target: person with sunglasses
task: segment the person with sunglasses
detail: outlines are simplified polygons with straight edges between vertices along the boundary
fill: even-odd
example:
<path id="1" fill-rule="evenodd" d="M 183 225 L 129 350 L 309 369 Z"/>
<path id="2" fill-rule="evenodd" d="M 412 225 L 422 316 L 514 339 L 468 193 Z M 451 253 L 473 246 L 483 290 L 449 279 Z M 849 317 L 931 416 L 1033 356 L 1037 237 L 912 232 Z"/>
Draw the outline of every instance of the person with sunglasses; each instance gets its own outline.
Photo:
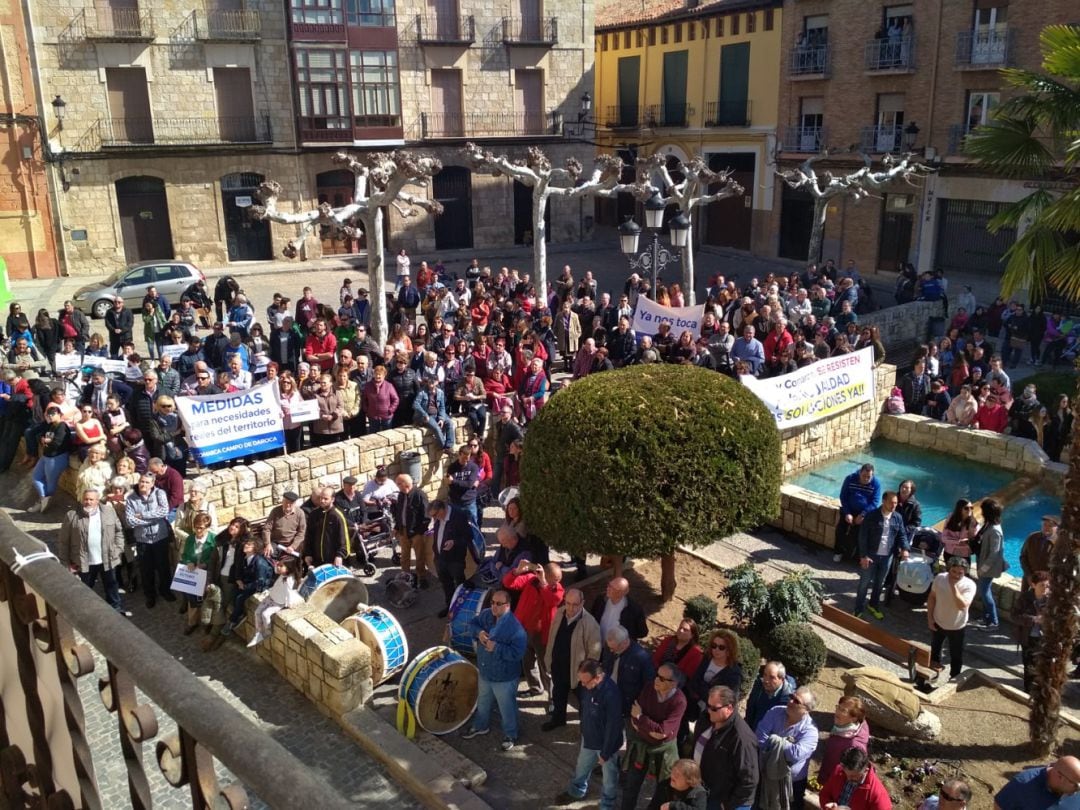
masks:
<path id="1" fill-rule="evenodd" d="M 1010 780 L 995 796 L 994 810 L 1080 810 L 1080 759 L 1074 756 L 1064 756 L 1045 766 L 1025 769 Z"/>
<path id="2" fill-rule="evenodd" d="M 810 715 L 816 707 L 816 698 L 808 687 L 802 685 L 791 695 L 786 706 L 777 706 L 769 710 L 758 724 L 756 731 L 760 762 L 761 786 L 759 803 L 772 807 L 775 800 L 787 794 L 789 802 L 779 805 L 794 808 L 803 808 L 808 779 L 808 768 L 810 760 L 817 748 L 819 732 Z"/>
<path id="3" fill-rule="evenodd" d="M 700 767 L 708 793 L 707 810 L 750 810 L 756 796 L 759 779 L 759 768 L 756 737 L 750 726 L 738 715 L 736 693 L 727 686 L 715 686 L 709 690 L 706 703 L 708 724 L 696 737 L 693 748 L 693 759 Z"/>
<path id="4" fill-rule="evenodd" d="M 919 806 L 918 810 L 967 810 L 968 804 L 972 796 L 972 789 L 965 780 L 954 778 L 944 782 L 938 794 L 926 798 Z"/>
<path id="5" fill-rule="evenodd" d="M 499 748 L 505 752 L 511 751 L 518 741 L 518 725 L 517 686 L 520 679 L 527 642 L 527 633 L 510 609 L 510 593 L 503 589 L 493 591 L 490 605 L 469 621 L 469 629 L 475 636 L 479 677 L 477 706 L 470 727 L 462 736 L 465 741 L 489 733 L 492 703 L 498 704 L 504 735 Z"/>
<path id="6" fill-rule="evenodd" d="M 642 785 L 647 775 L 653 777 L 658 787 L 669 783 L 672 767 L 679 757 L 677 740 L 687 702 L 681 687 L 685 679 L 681 671 L 673 664 L 665 663 L 658 668 L 651 684 L 646 683 L 636 701 L 631 705 L 628 725 L 627 746 L 623 767 L 627 774 L 624 782 L 622 810 L 635 810 Z"/>

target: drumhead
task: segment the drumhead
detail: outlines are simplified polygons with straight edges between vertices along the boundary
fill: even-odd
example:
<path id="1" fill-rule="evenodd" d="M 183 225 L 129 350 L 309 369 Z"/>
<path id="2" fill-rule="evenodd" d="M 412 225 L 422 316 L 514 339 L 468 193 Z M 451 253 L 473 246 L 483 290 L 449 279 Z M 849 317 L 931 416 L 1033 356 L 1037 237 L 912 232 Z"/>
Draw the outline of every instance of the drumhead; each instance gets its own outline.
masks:
<path id="1" fill-rule="evenodd" d="M 429 675 L 420 687 L 413 708 L 420 726 L 433 734 L 440 735 L 453 732 L 466 723 L 475 709 L 478 695 L 478 669 L 468 662 L 457 658 L 444 661 Z"/>
<path id="2" fill-rule="evenodd" d="M 314 591 L 307 601 L 310 606 L 322 612 L 334 621 L 339 623 L 356 612 L 358 605 L 369 603 L 367 587 L 358 578 L 347 578 L 337 579 L 326 583 Z"/>

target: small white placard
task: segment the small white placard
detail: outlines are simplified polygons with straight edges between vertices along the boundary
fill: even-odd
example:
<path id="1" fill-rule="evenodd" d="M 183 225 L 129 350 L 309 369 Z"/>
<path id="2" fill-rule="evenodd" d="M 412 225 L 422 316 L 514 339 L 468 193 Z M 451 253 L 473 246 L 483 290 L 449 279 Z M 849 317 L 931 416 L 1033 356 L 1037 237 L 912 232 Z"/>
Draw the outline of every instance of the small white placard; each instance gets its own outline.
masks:
<path id="1" fill-rule="evenodd" d="M 299 405 L 291 407 L 289 419 L 294 424 L 318 420 L 319 416 L 318 401 L 314 399 L 310 400 L 305 400 Z"/>
<path id="2" fill-rule="evenodd" d="M 186 344 L 171 344 L 162 346 L 161 350 L 162 356 L 167 356 L 174 360 L 188 350 L 189 346 Z"/>
<path id="3" fill-rule="evenodd" d="M 197 568 L 192 572 L 186 565 L 181 563 L 177 565 L 171 585 L 171 590 L 199 598 L 203 596 L 207 583 L 207 570 L 202 568 Z"/>

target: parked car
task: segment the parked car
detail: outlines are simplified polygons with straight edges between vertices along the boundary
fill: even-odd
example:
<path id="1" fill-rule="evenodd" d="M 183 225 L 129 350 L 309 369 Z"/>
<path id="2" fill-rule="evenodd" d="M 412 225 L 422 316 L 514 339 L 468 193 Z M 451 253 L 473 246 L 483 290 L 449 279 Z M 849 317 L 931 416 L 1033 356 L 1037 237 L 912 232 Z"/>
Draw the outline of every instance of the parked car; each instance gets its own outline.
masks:
<path id="1" fill-rule="evenodd" d="M 201 270 L 189 263 L 176 261 L 153 261 L 137 263 L 115 273 L 103 281 L 84 286 L 77 291 L 73 299 L 76 307 L 95 318 L 103 318 L 115 299 L 122 298 L 128 308 L 141 309 L 142 301 L 150 286 L 155 286 L 159 294 L 171 304 L 178 304 L 184 291 L 194 283 L 206 279 Z"/>

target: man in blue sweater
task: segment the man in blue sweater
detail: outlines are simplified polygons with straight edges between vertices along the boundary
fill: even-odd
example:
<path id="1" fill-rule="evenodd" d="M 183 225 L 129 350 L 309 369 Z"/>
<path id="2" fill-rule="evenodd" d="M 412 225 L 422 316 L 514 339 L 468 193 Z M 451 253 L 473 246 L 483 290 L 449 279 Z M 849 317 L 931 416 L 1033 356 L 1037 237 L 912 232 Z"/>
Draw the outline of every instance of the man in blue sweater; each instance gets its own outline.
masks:
<path id="1" fill-rule="evenodd" d="M 853 557 L 859 528 L 867 514 L 878 507 L 881 502 L 881 484 L 874 474 L 874 465 L 865 462 L 856 472 L 850 474 L 844 479 L 839 497 L 841 503 L 840 514 L 836 530 L 833 561 L 838 562 Z"/>
<path id="2" fill-rule="evenodd" d="M 489 607 L 470 620 L 470 628 L 475 635 L 479 676 L 479 689 L 476 711 L 469 729 L 462 735 L 463 739 L 469 739 L 489 733 L 492 704 L 497 702 L 503 728 L 504 738 L 500 745 L 502 751 L 512 751 L 518 737 L 517 687 L 522 673 L 522 663 L 527 644 L 527 633 L 510 610 L 510 597 L 508 592 L 500 589 L 493 592 Z"/>
<path id="3" fill-rule="evenodd" d="M 579 682 L 582 688 L 580 704 L 582 740 L 574 775 L 566 790 L 555 799 L 554 804 L 558 806 L 573 804 L 581 801 L 587 793 L 590 774 L 597 762 L 601 763 L 603 778 L 600 805 L 600 810 L 614 810 L 619 776 L 618 753 L 623 743 L 623 722 L 622 699 L 619 687 L 606 675 L 600 662 L 594 659 L 585 659 L 578 668 Z"/>
<path id="4" fill-rule="evenodd" d="M 857 587 L 854 616 L 861 619 L 865 608 L 875 619 L 882 620 L 885 616 L 879 609 L 882 587 L 892 564 L 896 549 L 901 548 L 900 559 L 907 559 L 910 542 L 903 519 L 896 508 L 898 498 L 896 492 L 886 491 L 882 497 L 881 506 L 865 516 L 858 534 L 858 553 L 860 569 L 860 579 Z M 867 607 L 867 593 L 869 589 L 870 594 L 869 603 Z"/>

